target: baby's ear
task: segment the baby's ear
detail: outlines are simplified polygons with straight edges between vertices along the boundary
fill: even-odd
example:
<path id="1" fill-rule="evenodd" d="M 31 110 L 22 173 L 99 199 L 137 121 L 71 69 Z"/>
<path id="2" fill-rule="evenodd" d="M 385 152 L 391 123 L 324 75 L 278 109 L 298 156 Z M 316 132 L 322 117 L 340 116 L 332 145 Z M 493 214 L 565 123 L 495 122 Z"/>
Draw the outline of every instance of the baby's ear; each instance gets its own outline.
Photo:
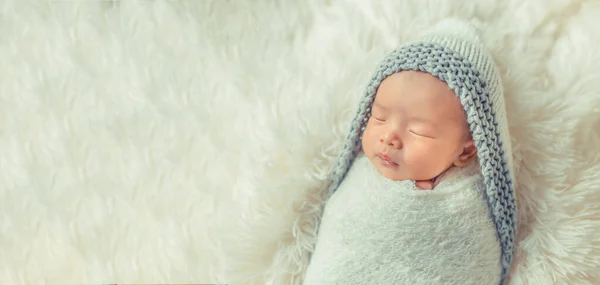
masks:
<path id="1" fill-rule="evenodd" d="M 453 164 L 456 166 L 461 167 L 467 165 L 472 159 L 476 157 L 477 149 L 472 139 L 469 139 L 464 145 L 462 151 L 454 162 Z"/>

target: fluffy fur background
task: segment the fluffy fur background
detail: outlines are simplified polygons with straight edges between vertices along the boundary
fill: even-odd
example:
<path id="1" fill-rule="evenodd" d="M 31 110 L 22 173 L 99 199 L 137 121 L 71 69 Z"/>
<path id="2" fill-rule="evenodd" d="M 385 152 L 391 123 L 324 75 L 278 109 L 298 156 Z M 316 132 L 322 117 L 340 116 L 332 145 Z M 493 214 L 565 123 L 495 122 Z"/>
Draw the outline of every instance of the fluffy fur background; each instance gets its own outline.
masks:
<path id="1" fill-rule="evenodd" d="M 511 284 L 600 284 L 600 69 L 599 2 L 575 0 L 445 1 L 375 1 L 347 0 L 280 1 L 270 0 L 240 1 L 211 0 L 191 1 L 3 1 L 0 6 L 0 253 L 0 284 L 150 283 L 300 284 L 315 237 L 313 228 L 320 211 L 320 196 L 328 171 L 340 149 L 357 100 L 383 54 L 447 16 L 478 19 L 485 28 L 485 40 L 500 65 L 506 87 L 507 105 L 517 167 L 520 220 L 518 253 Z"/>

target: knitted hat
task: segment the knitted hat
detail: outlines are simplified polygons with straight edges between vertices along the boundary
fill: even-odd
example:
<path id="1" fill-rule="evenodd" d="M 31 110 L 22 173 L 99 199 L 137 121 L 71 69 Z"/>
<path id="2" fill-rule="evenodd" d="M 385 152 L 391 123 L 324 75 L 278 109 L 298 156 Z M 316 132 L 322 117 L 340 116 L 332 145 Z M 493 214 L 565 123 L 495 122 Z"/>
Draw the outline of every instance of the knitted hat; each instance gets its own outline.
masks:
<path id="1" fill-rule="evenodd" d="M 356 157 L 362 151 L 361 137 L 371 113 L 371 109 L 378 87 L 385 78 L 395 73 L 406 70 L 425 72 L 437 77 L 448 85 L 461 100 L 477 151 L 480 168 L 484 177 L 487 201 L 489 206 L 492 220 L 495 224 L 501 248 L 502 279 L 500 284 L 504 284 L 511 265 L 516 231 L 516 209 L 514 187 L 514 176 L 511 155 L 511 149 L 502 88 L 500 79 L 492 58 L 485 49 L 479 38 L 476 30 L 471 25 L 456 19 L 448 19 L 441 22 L 424 37 L 403 45 L 386 56 L 378 68 L 367 88 L 353 121 L 343 150 L 333 171 L 333 175 L 328 193 L 328 197 L 337 189 Z"/>

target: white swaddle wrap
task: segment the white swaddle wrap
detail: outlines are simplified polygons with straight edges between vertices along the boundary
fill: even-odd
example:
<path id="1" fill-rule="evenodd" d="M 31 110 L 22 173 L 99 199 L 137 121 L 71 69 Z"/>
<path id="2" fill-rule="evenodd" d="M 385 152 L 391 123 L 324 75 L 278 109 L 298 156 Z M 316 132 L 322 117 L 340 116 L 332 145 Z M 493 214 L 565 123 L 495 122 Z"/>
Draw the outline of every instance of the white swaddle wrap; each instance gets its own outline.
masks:
<path id="1" fill-rule="evenodd" d="M 382 176 L 364 155 L 359 155 L 341 184 L 326 205 L 315 251 L 305 277 L 305 285 L 349 284 L 429 284 L 498 284 L 501 278 L 500 249 L 497 239 L 497 233 L 484 197 L 485 188 L 481 174 L 476 164 L 472 164 L 468 167 L 452 169 L 434 190 L 417 190 L 414 181 L 392 181 Z"/>

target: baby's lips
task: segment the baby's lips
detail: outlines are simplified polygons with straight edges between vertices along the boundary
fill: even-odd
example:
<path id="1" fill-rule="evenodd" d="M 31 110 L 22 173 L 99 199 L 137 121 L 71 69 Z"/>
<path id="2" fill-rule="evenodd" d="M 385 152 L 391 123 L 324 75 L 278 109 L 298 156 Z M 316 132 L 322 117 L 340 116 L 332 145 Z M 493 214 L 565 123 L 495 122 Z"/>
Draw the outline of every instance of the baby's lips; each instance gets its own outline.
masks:
<path id="1" fill-rule="evenodd" d="M 386 154 L 381 153 L 380 155 L 379 153 L 379 157 L 382 159 L 394 164 L 398 165 L 398 163 L 397 163 L 393 160 Z"/>

